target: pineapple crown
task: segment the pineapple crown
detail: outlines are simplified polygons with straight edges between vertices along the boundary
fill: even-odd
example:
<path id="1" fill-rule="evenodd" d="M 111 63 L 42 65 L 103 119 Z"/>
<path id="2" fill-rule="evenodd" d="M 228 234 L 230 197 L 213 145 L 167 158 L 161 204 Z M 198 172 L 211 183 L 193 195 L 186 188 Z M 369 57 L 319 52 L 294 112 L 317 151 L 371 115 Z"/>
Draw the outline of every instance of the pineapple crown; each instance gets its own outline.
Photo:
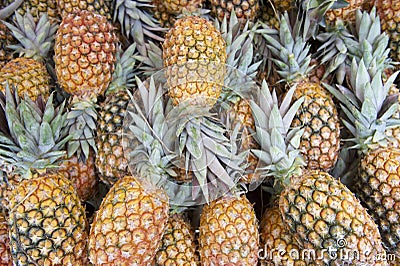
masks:
<path id="1" fill-rule="evenodd" d="M 296 28 L 298 28 L 299 21 L 297 21 L 295 27 L 291 26 L 288 14 L 286 11 L 281 17 L 281 22 L 279 31 L 278 40 L 269 34 L 262 34 L 267 43 L 267 46 L 270 50 L 274 58 L 271 59 L 278 68 L 277 72 L 286 82 L 291 83 L 307 75 L 311 69 L 310 64 L 311 60 L 311 56 L 309 52 L 310 46 Z"/>
<path id="2" fill-rule="evenodd" d="M 167 136 L 168 126 L 165 122 L 165 105 L 163 99 L 163 91 L 161 86 L 157 86 L 153 76 L 144 82 L 136 77 L 138 89 L 133 96 L 128 90 L 131 100 L 127 110 L 127 116 L 123 124 L 128 125 L 125 136 L 124 147 L 129 151 L 128 155 L 130 163 L 131 170 L 154 185 L 165 188 L 168 177 L 175 175 L 173 170 L 171 161 L 176 156 L 168 150 L 172 145 L 172 139 Z"/>
<path id="3" fill-rule="evenodd" d="M 301 169 L 305 164 L 299 149 L 300 143 L 300 139 L 303 134 L 304 129 L 296 128 L 291 128 L 291 124 L 294 117 L 304 100 L 304 96 L 292 103 L 292 99 L 296 86 L 294 86 L 288 91 L 280 105 L 275 90 L 271 93 L 265 80 L 264 80 L 258 94 L 258 102 L 252 100 L 250 103 L 255 123 L 256 130 L 255 139 L 261 148 L 251 150 L 259 160 L 259 166 L 256 171 L 260 171 L 260 175 L 266 177 L 271 176 L 275 176 L 275 191 L 278 192 L 282 187 L 286 187 L 290 183 L 292 175 L 300 173 Z"/>
<path id="4" fill-rule="evenodd" d="M 337 83 L 342 84 L 346 74 L 346 67 L 351 65 L 352 58 L 355 58 L 359 63 L 362 57 L 367 68 L 369 68 L 373 60 L 376 68 L 382 70 L 391 67 L 388 55 L 390 51 L 388 47 L 389 38 L 386 33 L 382 33 L 380 23 L 380 19 L 376 12 L 375 6 L 370 13 L 364 11 L 356 10 L 356 20 L 355 27 L 350 30 L 346 27 L 343 21 L 337 20 L 335 25 L 331 25 L 327 27 L 327 31 L 317 36 L 318 40 L 323 43 L 318 49 L 318 53 L 322 64 L 329 64 L 323 77 L 325 78 L 331 73 L 335 72 Z"/>
<path id="5" fill-rule="evenodd" d="M 15 12 L 15 20 L 14 25 L 8 22 L 4 22 L 10 30 L 19 43 L 14 45 L 10 45 L 9 48 L 14 50 L 22 56 L 38 60 L 42 60 L 47 57 L 48 53 L 52 48 L 53 43 L 57 29 L 57 25 L 50 23 L 47 15 L 45 14 L 41 16 L 37 24 L 35 23 L 32 15 L 28 11 L 23 17 L 17 12 Z"/>
<path id="6" fill-rule="evenodd" d="M 167 30 L 161 27 L 158 21 L 152 16 L 153 12 L 148 11 L 155 7 L 152 4 L 152 0 L 119 0 L 115 2 L 115 6 L 113 20 L 119 22 L 121 26 L 121 30 L 124 35 L 128 37 L 130 36 L 137 45 L 137 49 L 142 56 L 147 56 L 147 49 L 145 43 L 146 39 L 152 39 L 156 41 L 162 42 L 163 38 L 158 34 Z"/>
<path id="7" fill-rule="evenodd" d="M 198 203 L 202 201 L 208 202 L 234 189 L 246 167 L 246 161 L 248 151 L 238 152 L 239 134 L 239 124 L 230 132 L 215 114 L 210 113 L 208 109 L 192 105 L 188 102 L 183 102 L 169 112 L 167 119 L 171 124 L 169 135 L 175 140 L 173 149 L 177 155 L 177 159 L 184 158 L 184 166 L 186 171 L 193 171 L 194 177 L 192 182 L 193 188 L 191 196 Z"/>
<path id="8" fill-rule="evenodd" d="M 363 58 L 359 62 L 353 57 L 350 75 L 351 90 L 339 85 L 337 89 L 327 84 L 323 84 L 341 103 L 342 109 L 348 119 L 343 121 L 344 124 L 355 138 L 349 139 L 356 144 L 352 147 L 358 149 L 363 153 L 369 149 L 387 145 L 387 136 L 384 134 L 386 129 L 400 126 L 400 120 L 392 117 L 398 108 L 397 97 L 388 96 L 389 90 L 398 74 L 397 72 L 390 76 L 384 85 L 382 81 L 382 71 L 376 71 L 376 59 L 371 60 L 369 69 L 366 65 Z"/>
<path id="9" fill-rule="evenodd" d="M 116 56 L 116 60 L 115 69 L 113 73 L 112 80 L 107 89 L 106 94 L 114 93 L 120 90 L 124 90 L 129 87 L 133 87 L 135 84 L 135 74 L 136 54 L 137 56 L 136 49 L 136 43 L 132 43 L 123 53 L 120 46 L 118 50 Z"/>
<path id="10" fill-rule="evenodd" d="M 72 98 L 70 110 L 67 116 L 67 126 L 69 134 L 71 137 L 67 144 L 67 149 L 69 158 L 76 154 L 80 161 L 86 162 L 86 160 L 89 156 L 91 148 L 97 154 L 97 147 L 95 141 L 95 133 L 97 126 L 97 115 L 96 108 L 95 104 L 91 101 L 84 101 L 74 97 Z"/>
<path id="11" fill-rule="evenodd" d="M 36 170 L 57 167 L 60 159 L 64 157 L 66 153 L 64 146 L 70 137 L 67 136 L 66 125 L 67 114 L 64 101 L 60 106 L 56 107 L 53 104 L 53 93 L 45 103 L 40 96 L 35 102 L 26 96 L 23 100 L 19 98 L 17 91 L 12 89 L 6 83 L 6 94 L 0 94 L 0 117 L 1 121 L 0 132 L 0 161 L 3 161 L 5 166 L 13 166 L 13 172 L 25 176 L 29 176 L 31 170 Z"/>

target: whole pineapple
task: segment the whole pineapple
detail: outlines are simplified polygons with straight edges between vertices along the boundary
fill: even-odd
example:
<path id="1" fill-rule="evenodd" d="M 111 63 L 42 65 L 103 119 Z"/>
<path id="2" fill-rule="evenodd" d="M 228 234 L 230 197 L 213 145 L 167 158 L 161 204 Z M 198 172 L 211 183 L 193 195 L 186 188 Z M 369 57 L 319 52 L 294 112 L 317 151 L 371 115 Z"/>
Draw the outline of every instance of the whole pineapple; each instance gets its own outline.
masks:
<path id="1" fill-rule="evenodd" d="M 104 198 L 91 226 L 88 246 L 90 262 L 96 265 L 127 265 L 131 264 L 142 265 L 147 265 L 152 262 L 161 243 L 162 235 L 168 219 L 168 212 L 169 206 L 167 198 L 162 196 L 163 191 L 149 184 L 143 184 L 136 178 L 132 176 L 126 176 L 116 182 Z"/>
<path id="2" fill-rule="evenodd" d="M 128 174 L 128 163 L 122 143 L 123 131 L 123 124 L 130 98 L 127 92 L 128 88 L 134 86 L 135 66 L 136 62 L 135 58 L 136 54 L 136 44 L 133 44 L 123 52 L 121 50 L 117 55 L 116 67 L 113 75 L 113 79 L 110 84 L 106 92 L 106 98 L 100 105 L 98 120 L 98 125 L 96 139 L 96 145 L 98 149 L 95 162 L 99 177 L 104 183 L 110 186 L 119 179 Z"/>
<path id="3" fill-rule="evenodd" d="M 7 85 L 6 92 L 6 97 L 1 99 L 2 102 L 0 112 L 7 122 L 3 124 L 0 132 L 1 138 L 1 161 L 5 163 L 7 174 L 7 179 L 18 182 L 9 182 L 10 186 L 5 194 L 6 198 L 7 220 L 10 227 L 9 232 L 10 244 L 13 263 L 17 265 L 87 265 L 86 243 L 87 239 L 85 211 L 71 182 L 55 170 L 66 153 L 63 149 L 68 140 L 66 128 L 66 122 L 67 114 L 64 107 L 65 103 L 57 107 L 53 106 L 53 93 L 45 103 L 41 97 L 34 102 L 28 97 L 23 100 L 19 98 L 17 92 L 12 92 Z"/>
<path id="4" fill-rule="evenodd" d="M 165 145 L 161 141 L 164 128 L 154 121 L 163 121 L 164 117 L 162 98 L 158 97 L 160 93 L 159 88 L 154 86 L 149 87 L 139 86 L 140 98 L 130 97 L 133 106 L 141 106 L 141 102 L 146 103 L 147 108 L 141 111 L 140 115 L 133 115 L 133 109 L 127 112 L 127 122 L 129 126 L 125 132 L 124 144 L 132 150 L 126 154 L 135 176 L 129 175 L 118 180 L 111 188 L 104 199 L 95 217 L 90 231 L 89 246 L 90 261 L 94 264 L 101 264 L 122 265 L 127 264 L 148 265 L 153 261 L 160 246 L 164 230 L 167 224 L 170 205 L 167 188 L 159 184 L 169 176 L 169 170 L 172 166 L 170 159 L 165 151 Z M 157 108 L 158 112 L 153 112 L 153 108 Z"/>
<path id="5" fill-rule="evenodd" d="M 283 220 L 289 231 L 298 241 L 300 246 L 308 250 L 313 250 L 317 257 L 315 263 L 336 264 L 340 265 L 366 263 L 370 265 L 387 265 L 386 262 L 374 261 L 375 256 L 384 252 L 378 228 L 372 219 L 353 193 L 338 180 L 331 177 L 328 173 L 316 170 L 303 170 L 304 162 L 299 148 L 304 129 L 290 127 L 292 122 L 305 97 L 303 97 L 291 104 L 291 99 L 296 90 L 295 86 L 290 89 L 279 106 L 276 91 L 270 92 L 266 82 L 263 82 L 257 103 L 252 100 L 251 104 L 256 123 L 256 138 L 262 149 L 254 152 L 260 160 L 260 166 L 258 170 L 265 176 L 271 176 L 275 178 L 274 191 L 282 191 L 279 195 L 279 207 Z M 328 248 L 335 249 L 337 253 L 349 251 L 356 252 L 359 256 L 338 257 L 332 258 L 328 253 L 323 251 Z"/>
<path id="6" fill-rule="evenodd" d="M 182 14 L 184 10 L 189 12 L 193 12 L 200 8 L 202 4 L 205 0 L 164 0 L 164 5 L 167 11 L 171 14 Z"/>
<path id="7" fill-rule="evenodd" d="M 110 5 L 109 1 L 103 0 L 85 1 L 87 0 L 70 1 L 72 0 L 54 0 L 52 1 L 56 1 L 57 10 L 61 17 L 63 18 L 69 14 L 82 10 L 85 10 L 96 13 L 105 17 L 111 22 L 112 18 L 112 15 L 110 11 Z"/>
<path id="8" fill-rule="evenodd" d="M 48 19 L 47 15 L 43 15 L 36 24 L 31 13 L 26 13 L 23 17 L 17 13 L 15 14 L 16 20 L 13 24 L 4 22 L 10 30 L 19 43 L 10 47 L 20 56 L 8 62 L 0 69 L 0 90 L 4 92 L 6 88 L 4 84 L 7 80 L 10 84 L 18 85 L 20 96 L 26 93 L 34 100 L 41 94 L 45 99 L 49 97 L 50 93 L 50 83 L 51 77 L 46 68 L 46 58 L 53 46 L 54 35 L 57 28 L 57 24 L 52 24 Z"/>
<path id="9" fill-rule="evenodd" d="M 174 104 L 177 105 L 187 100 L 191 103 L 212 107 L 218 99 L 222 89 L 224 67 L 227 58 L 226 51 L 226 46 L 220 32 L 213 26 L 211 22 L 203 18 L 195 16 L 188 16 L 177 20 L 172 28 L 167 33 L 163 45 L 163 57 L 164 65 L 167 69 L 167 79 L 169 96 L 172 98 Z"/>
<path id="10" fill-rule="evenodd" d="M 388 93 L 392 84 L 398 73 L 393 74 L 383 85 L 382 76 L 382 69 L 367 67 L 363 57 L 360 62 L 353 60 L 350 74 L 351 90 L 340 86 L 339 90 L 327 85 L 326 86 L 341 102 L 346 115 L 345 125 L 350 129 L 354 143 L 353 148 L 357 148 L 361 160 L 358 166 L 358 174 L 354 177 L 352 187 L 362 202 L 368 209 L 371 215 L 379 226 L 385 246 L 388 252 L 398 255 L 400 251 L 400 236 L 397 229 L 399 225 L 398 220 L 392 217 L 399 212 L 395 206 L 398 201 L 396 192 L 399 188 L 400 177 L 396 170 L 400 164 L 397 159 L 398 149 L 390 145 L 394 139 L 397 144 L 398 135 L 395 137 L 386 133 L 388 129 L 392 134 L 394 129 L 399 128 L 400 120 L 392 115 L 398 110 L 397 97 L 391 97 Z M 371 66 L 377 66 L 376 59 L 371 61 Z M 376 99 L 372 103 L 370 99 Z"/>
<path id="11" fill-rule="evenodd" d="M 85 210 L 80 201 L 71 182 L 58 173 L 47 173 L 43 175 L 34 176 L 27 180 L 20 182 L 16 188 L 12 190 L 10 201 L 8 217 L 9 217 L 10 230 L 9 234 L 11 251 L 14 263 L 25 265 L 87 265 L 87 239 Z"/>
<path id="12" fill-rule="evenodd" d="M 272 36 L 264 35 L 273 56 L 273 60 L 277 67 L 277 72 L 289 88 L 296 87 L 294 99 L 298 99 L 304 96 L 305 100 L 295 116 L 292 126 L 296 127 L 300 126 L 305 129 L 301 140 L 300 148 L 302 152 L 308 168 L 328 171 L 333 168 L 338 158 L 340 146 L 340 127 L 338 113 L 331 94 L 318 83 L 311 82 L 309 79 L 311 56 L 309 51 L 310 47 L 301 31 L 295 31 L 299 24 L 296 24 L 293 28 L 289 23 L 289 16 L 286 14 L 281 16 L 280 35 L 279 39 L 275 40 Z M 301 19 L 295 22 L 300 23 Z"/>
<path id="13" fill-rule="evenodd" d="M 237 265 L 257 265 L 258 259 L 259 238 L 258 227 L 258 222 L 252 205 L 245 195 L 236 195 L 233 193 L 224 196 L 215 200 L 204 206 L 200 217 L 199 238 L 199 248 L 201 265 L 226 265 L 230 264 Z"/>
<path id="14" fill-rule="evenodd" d="M 187 218 L 183 213 L 175 213 L 170 215 L 162 238 L 161 244 L 155 256 L 155 265 L 178 265 L 195 266 L 199 265 L 199 258 L 197 252 L 197 247 L 195 239 L 195 234 L 193 229 Z"/>
<path id="15" fill-rule="evenodd" d="M 108 86 L 111 81 L 114 69 L 117 38 L 113 31 L 113 25 L 107 21 L 107 17 L 85 10 L 66 15 L 63 19 L 56 33 L 54 62 L 55 60 L 55 70 L 59 84 L 66 92 L 72 95 L 70 106 L 72 111 L 68 117 L 68 121 L 70 128 L 70 133 L 74 137 L 68 144 L 68 158 L 76 153 L 79 159 L 84 161 L 89 157 L 90 147 L 97 154 L 97 148 L 94 139 L 96 128 L 97 115 L 95 109 L 95 105 L 97 98 L 103 95 Z"/>

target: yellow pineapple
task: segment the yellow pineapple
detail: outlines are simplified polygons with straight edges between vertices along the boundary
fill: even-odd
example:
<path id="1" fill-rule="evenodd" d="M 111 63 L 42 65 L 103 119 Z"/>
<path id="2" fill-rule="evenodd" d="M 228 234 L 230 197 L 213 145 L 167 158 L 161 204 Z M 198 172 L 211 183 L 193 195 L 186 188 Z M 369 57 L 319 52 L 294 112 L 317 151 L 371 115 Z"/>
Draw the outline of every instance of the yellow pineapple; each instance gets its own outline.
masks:
<path id="1" fill-rule="evenodd" d="M 187 16 L 176 21 L 173 27 L 167 33 L 163 45 L 163 57 L 164 65 L 167 69 L 167 79 L 169 96 L 171 97 L 175 105 L 188 100 L 190 103 L 204 105 L 211 108 L 216 102 L 221 92 L 222 88 L 224 69 L 227 57 L 226 52 L 226 46 L 221 34 L 212 24 L 204 18 L 193 16 Z"/>
<path id="2" fill-rule="evenodd" d="M 200 219 L 199 236 L 199 248 L 201 264 L 206 266 L 213 265 L 257 265 L 258 259 L 259 238 L 258 227 L 258 222 L 252 205 L 245 195 L 238 195 L 233 194 L 226 195 L 207 204 L 203 208 Z"/>
<path id="3" fill-rule="evenodd" d="M 90 262 L 96 265 L 128 265 L 132 264 L 143 265 L 148 265 L 152 262 L 161 243 L 162 235 L 168 219 L 168 214 L 169 206 L 168 199 L 161 190 L 148 184 L 143 184 L 136 178 L 132 176 L 126 176 L 116 182 L 104 198 L 91 226 L 89 240 L 89 254 Z"/>
<path id="4" fill-rule="evenodd" d="M 253 21 L 257 17 L 259 10 L 259 0 L 211 0 L 210 2 L 212 15 L 213 14 L 221 23 L 225 16 L 230 17 L 231 13 L 235 13 L 239 21 L 243 24 L 247 21 Z"/>
<path id="5" fill-rule="evenodd" d="M 396 114 L 398 110 L 398 101 L 397 97 L 390 101 L 389 91 L 398 73 L 394 73 L 384 84 L 382 78 L 383 68 L 370 68 L 364 61 L 364 57 L 359 61 L 353 60 L 349 76 L 351 83 L 351 89 L 346 89 L 342 87 L 340 91 L 328 85 L 325 85 L 341 102 L 346 115 L 345 125 L 351 133 L 352 147 L 357 149 L 357 153 L 361 158 L 358 168 L 358 173 L 354 176 L 351 186 L 378 225 L 383 238 L 384 246 L 388 252 L 398 256 L 400 252 L 399 234 L 397 230 L 399 223 L 393 215 L 398 215 L 399 211 L 395 207 L 398 201 L 396 193 L 399 189 L 400 177 L 397 170 L 399 166 L 398 156 L 399 150 L 391 143 L 398 143 L 399 136 L 391 135 L 399 131 L 400 121 Z M 365 60 L 373 66 L 379 66 L 376 60 L 382 58 L 373 58 L 365 54 Z M 372 104 L 369 99 L 376 99 Z M 389 123 L 381 123 L 385 120 Z"/>
<path id="6" fill-rule="evenodd" d="M 386 262 L 375 260 L 375 256 L 384 252 L 381 237 L 377 226 L 354 194 L 337 179 L 325 172 L 317 170 L 303 170 L 305 164 L 299 149 L 304 129 L 291 127 L 292 121 L 305 98 L 303 97 L 291 104 L 291 99 L 297 88 L 290 88 L 280 105 L 275 91 L 271 93 L 265 81 L 256 100 L 251 102 L 256 125 L 256 138 L 261 148 L 254 152 L 260 160 L 259 170 L 264 177 L 270 176 L 274 177 L 273 190 L 278 193 L 279 209 L 285 226 L 298 242 L 301 248 L 315 251 L 314 258 L 316 264 L 332 264 L 336 265 L 365 263 L 369 265 L 387 265 Z M 329 247 L 334 249 L 338 252 L 356 252 L 360 256 L 332 257 L 324 251 Z"/>
<path id="7" fill-rule="evenodd" d="M 183 11 L 193 12 L 200 8 L 202 4 L 205 0 L 165 0 L 163 2 L 166 9 L 170 14 L 182 14 Z"/>
<path id="8" fill-rule="evenodd" d="M 331 94 L 319 83 L 310 82 L 309 78 L 311 55 L 309 51 L 310 46 L 300 33 L 295 33 L 289 23 L 289 16 L 286 14 L 281 17 L 280 34 L 288 37 L 282 38 L 278 41 L 274 40 L 272 36 L 264 35 L 272 53 L 273 59 L 277 66 L 279 74 L 287 87 L 297 87 L 293 98 L 298 99 L 304 96 L 305 99 L 301 107 L 298 111 L 293 121 L 293 127 L 301 126 L 304 130 L 304 134 L 301 139 L 300 149 L 302 152 L 308 168 L 328 171 L 333 168 L 338 158 L 340 146 L 340 127 L 338 113 Z"/>
<path id="9" fill-rule="evenodd" d="M 97 176 L 95 170 L 95 161 L 94 152 L 91 150 L 88 157 L 85 162 L 81 160 L 75 155 L 69 158 L 65 158 L 65 159 L 59 167 L 58 172 L 69 180 L 70 180 L 74 187 L 81 201 L 86 201 L 92 199 L 96 195 L 96 191 L 98 182 Z"/>
<path id="10" fill-rule="evenodd" d="M 51 77 L 46 69 L 45 60 L 52 47 L 57 24 L 51 24 L 46 15 L 43 15 L 36 24 L 32 16 L 29 12 L 23 16 L 16 13 L 16 20 L 13 24 L 5 22 L 5 23 L 19 43 L 10 47 L 19 54 L 19 57 L 9 61 L 0 69 L 0 90 L 4 92 L 5 90 L 4 84 L 6 81 L 11 84 L 18 85 L 18 93 L 22 96 L 26 93 L 30 98 L 34 100 L 40 95 L 46 99 L 50 94 L 50 83 Z"/>
<path id="11" fill-rule="evenodd" d="M 302 250 L 294 236 L 286 227 L 284 222 L 278 205 L 265 209 L 261 219 L 260 226 L 260 247 L 261 265 L 269 266 L 276 265 L 287 265 L 300 266 L 311 265 L 305 259 L 300 257 L 297 259 L 295 256 L 297 251 L 300 256 Z"/>
<path id="12" fill-rule="evenodd" d="M 369 0 L 350 0 L 346 6 L 344 7 L 327 10 L 325 18 L 329 23 L 333 23 L 338 19 L 340 19 L 346 23 L 350 24 L 354 24 L 356 19 L 355 18 L 356 11 L 362 9 L 367 1 L 371 1 Z"/>
<path id="13" fill-rule="evenodd" d="M 105 99 L 100 105 L 100 109 L 98 113 L 98 123 L 96 139 L 96 144 L 98 151 L 95 161 L 96 168 L 100 178 L 106 185 L 110 186 L 118 180 L 129 173 L 128 166 L 128 161 L 126 155 L 127 150 L 122 146 L 123 136 L 123 124 L 130 98 L 127 92 L 129 88 L 134 87 L 135 65 L 136 61 L 134 56 L 137 56 L 136 48 L 136 44 L 133 44 L 124 51 L 119 51 L 117 54 L 116 68 L 113 74 L 113 78 L 107 90 Z"/>
<path id="14" fill-rule="evenodd" d="M 176 265 L 195 266 L 199 265 L 199 258 L 197 252 L 197 248 L 194 231 L 188 220 L 183 213 L 175 213 L 170 215 L 162 238 L 161 245 L 158 250 L 155 257 L 155 265 Z"/>
<path id="15" fill-rule="evenodd" d="M 65 102 L 59 106 L 54 106 L 52 93 L 45 103 L 41 98 L 34 102 L 29 97 L 24 100 L 20 99 L 16 93 L 6 86 L 6 97 L 1 99 L 0 117 L 7 119 L 0 131 L 1 138 L 0 159 L 2 163 L 2 170 L 6 171 L 9 187 L 5 195 L 6 199 L 7 219 L 12 259 L 14 264 L 31 265 L 87 265 L 87 239 L 85 211 L 71 182 L 53 169 L 58 167 L 67 152 L 63 149 L 68 140 L 66 128 L 67 113 L 65 107 Z"/>
<path id="16" fill-rule="evenodd" d="M 89 156 L 89 151 L 91 147 L 96 154 L 97 150 L 94 138 L 95 135 L 97 116 L 95 109 L 95 105 L 97 98 L 103 96 L 106 89 L 111 81 L 116 59 L 116 49 L 117 39 L 113 29 L 113 25 L 107 21 L 107 17 L 85 10 L 65 15 L 56 33 L 54 58 L 55 64 L 55 70 L 59 84 L 66 92 L 72 95 L 70 105 L 72 111 L 68 118 L 69 130 L 73 138 L 68 144 L 68 158 L 76 153 L 79 159 L 85 161 Z"/>

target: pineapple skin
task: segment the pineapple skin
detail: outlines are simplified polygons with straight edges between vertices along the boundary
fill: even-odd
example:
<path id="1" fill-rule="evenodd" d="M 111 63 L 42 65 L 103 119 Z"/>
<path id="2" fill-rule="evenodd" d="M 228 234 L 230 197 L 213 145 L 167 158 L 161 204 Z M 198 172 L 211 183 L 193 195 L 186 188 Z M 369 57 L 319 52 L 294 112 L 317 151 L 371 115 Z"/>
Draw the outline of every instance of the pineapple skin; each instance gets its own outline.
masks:
<path id="1" fill-rule="evenodd" d="M 10 250 L 8 232 L 8 226 L 5 215 L 4 210 L 0 210 L 0 265 L 3 266 L 11 266 L 12 262 Z"/>
<path id="2" fill-rule="evenodd" d="M 100 15 L 104 16 L 109 20 L 107 21 L 112 21 L 112 15 L 111 17 L 110 7 L 108 2 L 104 0 L 90 0 L 92 1 L 82 0 L 75 1 L 71 0 L 57 0 L 57 7 L 58 11 L 62 18 L 63 18 L 69 14 L 82 10 L 85 10 L 96 13 Z"/>
<path id="3" fill-rule="evenodd" d="M 213 14 L 221 23 L 226 15 L 229 18 L 233 9 L 236 14 L 238 20 L 244 23 L 248 20 L 252 21 L 257 17 L 259 10 L 259 0 L 210 0 L 212 14 Z"/>
<path id="4" fill-rule="evenodd" d="M 199 248 L 201 264 L 205 266 L 212 265 L 257 265 L 258 259 L 259 237 L 258 222 L 252 205 L 244 195 L 238 197 L 230 195 L 226 195 L 204 206 L 200 219 L 199 236 Z"/>
<path id="5" fill-rule="evenodd" d="M 122 90 L 112 94 L 109 94 L 101 106 L 99 113 L 97 132 L 96 143 L 98 150 L 95 162 L 96 168 L 99 174 L 99 177 L 106 185 L 111 186 L 118 180 L 128 174 L 128 162 L 124 154 L 125 152 L 122 141 L 123 123 L 128 105 L 130 101 L 130 97 L 126 91 Z"/>
<path id="6" fill-rule="evenodd" d="M 155 18 L 159 21 L 161 26 L 165 28 L 171 28 L 175 22 L 177 20 L 176 19 L 175 15 L 168 12 L 166 6 L 165 8 L 164 1 L 162 0 L 153 0 L 152 3 L 154 5 L 153 14 L 154 18 Z"/>
<path id="7" fill-rule="evenodd" d="M 166 10 L 169 14 L 180 14 L 185 10 L 190 11 L 188 12 L 193 12 L 200 8 L 203 3 L 206 0 L 164 0 L 163 2 Z"/>
<path id="8" fill-rule="evenodd" d="M 116 52 L 117 38 L 113 30 L 113 26 L 108 22 L 106 17 L 86 10 L 82 10 L 66 15 L 63 19 L 57 31 L 56 35 L 54 52 L 55 69 L 58 81 L 61 87 L 67 92 L 82 99 L 96 97 L 104 94 L 111 80 L 116 58 Z"/>
<path id="9" fill-rule="evenodd" d="M 368 152 L 361 160 L 358 175 L 354 184 L 354 190 L 362 202 L 368 209 L 378 226 L 385 246 L 388 252 L 400 255 L 400 224 L 399 220 L 400 210 L 400 199 L 399 195 L 400 189 L 400 149 L 391 147 L 389 148 L 381 148 Z"/>
<path id="10" fill-rule="evenodd" d="M 98 182 L 97 176 L 95 172 L 95 161 L 93 151 L 91 151 L 88 158 L 84 161 L 79 159 L 77 155 L 65 159 L 58 169 L 59 173 L 60 173 L 66 178 L 71 181 L 81 201 L 86 201 L 92 198 L 96 193 L 97 186 Z"/>
<path id="11" fill-rule="evenodd" d="M 224 65 L 227 59 L 225 42 L 221 34 L 214 26 L 211 22 L 203 18 L 194 16 L 189 16 L 177 20 L 172 28 L 166 34 L 163 46 L 163 59 L 164 67 L 167 67 L 167 82 L 169 87 L 168 92 L 175 106 L 189 99 L 189 103 L 197 104 L 205 98 L 206 105 L 214 105 L 221 94 L 222 88 L 224 69 Z"/>
<path id="12" fill-rule="evenodd" d="M 400 61 L 400 2 L 396 0 L 374 0 L 374 6 L 376 6 L 378 14 L 380 18 L 382 30 L 388 34 L 389 38 L 389 45 L 391 50 L 390 57 L 395 61 Z"/>
<path id="13" fill-rule="evenodd" d="M 289 230 L 304 248 L 314 250 L 317 258 L 321 257 L 320 250 L 325 250 L 329 247 L 337 249 L 337 254 L 340 254 L 341 250 L 345 251 L 357 252 L 360 256 L 359 261 L 352 256 L 339 256 L 335 259 L 331 259 L 327 251 L 323 253 L 324 259 L 315 260 L 315 263 L 331 263 L 333 265 L 342 265 L 351 263 L 346 265 L 355 265 L 361 263 L 367 263 L 367 265 L 387 265 L 386 261 L 373 261 L 374 256 L 384 254 L 384 251 L 379 231 L 377 226 L 360 202 L 348 188 L 327 173 L 315 170 L 304 171 L 302 176 L 295 181 L 280 194 L 279 206 L 283 219 Z M 363 252 L 370 252 L 370 256 L 366 256 Z"/>
<path id="14" fill-rule="evenodd" d="M 50 82 L 51 78 L 47 71 L 46 66 L 41 62 L 37 60 L 28 58 L 20 57 L 22 58 L 16 58 L 8 62 L 1 68 L 0 73 L 0 89 L 4 94 L 5 90 L 4 82 L 8 81 L 11 84 L 18 85 L 18 94 L 23 100 L 25 92 L 32 100 L 35 100 L 41 95 L 45 101 L 49 97 L 50 93 Z"/>
<path id="15" fill-rule="evenodd" d="M 16 41 L 6 25 L 2 22 L 0 22 L 0 68 L 1 68 L 9 61 L 13 59 L 13 55 L 11 51 L 7 47 L 15 43 Z"/>
<path id="16" fill-rule="evenodd" d="M 161 243 L 163 233 L 168 220 L 169 204 L 167 198 L 162 198 L 163 192 L 158 189 L 154 188 L 154 191 L 149 191 L 149 186 L 143 187 L 134 176 L 126 176 L 117 181 L 104 198 L 98 211 L 95 216 L 90 230 L 89 241 L 89 256 L 90 262 L 96 265 L 147 265 L 152 262 Z"/>
<path id="17" fill-rule="evenodd" d="M 66 179 L 57 173 L 48 173 L 43 175 L 38 175 L 20 182 L 17 187 L 13 189 L 9 207 L 8 222 L 10 226 L 9 234 L 12 257 L 15 265 L 80 265 L 84 266 L 88 265 L 86 219 L 85 211 L 70 181 Z"/>
<path id="18" fill-rule="evenodd" d="M 168 265 L 195 266 L 199 265 L 199 257 L 197 253 L 197 248 L 195 240 L 195 235 L 194 231 L 189 222 L 184 216 L 183 214 L 174 214 L 169 217 L 163 236 L 161 245 L 156 254 L 155 259 L 155 265 L 159 265 L 161 266 Z"/>
<path id="19" fill-rule="evenodd" d="M 337 110 L 331 95 L 319 84 L 305 81 L 306 82 L 299 82 L 293 98 L 298 99 L 305 96 L 304 102 L 301 106 L 292 122 L 292 126 L 304 128 L 304 133 L 301 138 L 300 149 L 307 164 L 307 168 L 314 170 L 328 171 L 334 167 L 339 155 L 340 145 L 340 124 Z"/>
<path id="20" fill-rule="evenodd" d="M 239 124 L 239 129 L 242 135 L 241 138 L 241 143 L 239 147 L 239 152 L 243 152 L 247 150 L 255 149 L 259 148 L 256 142 L 253 137 L 253 133 L 255 130 L 255 125 L 254 120 L 249 102 L 245 99 L 241 98 L 233 105 L 229 111 L 230 120 L 233 123 L 232 128 Z M 250 151 L 246 159 L 248 164 L 246 170 L 246 174 L 242 176 L 240 181 L 245 184 L 249 184 L 255 182 L 260 182 L 261 176 L 255 173 L 255 169 L 257 168 L 258 160 L 256 156 L 252 153 Z"/>
<path id="21" fill-rule="evenodd" d="M 59 17 L 57 7 L 57 1 L 55 0 L 26 0 L 28 1 L 24 1 L 16 11 L 17 12 L 21 15 L 24 16 L 29 11 L 32 15 L 36 24 L 39 21 L 40 17 L 46 14 L 49 18 L 49 20 L 53 23 L 59 23 Z M 4 6 L 6 6 L 14 2 L 13 0 L 4 0 Z M 15 16 L 15 15 L 11 16 L 14 20 Z"/>
<path id="22" fill-rule="evenodd" d="M 260 260 L 262 266 L 285 265 L 301 266 L 310 265 L 307 261 L 299 259 L 300 260 L 296 260 L 290 255 L 293 250 L 301 252 L 301 249 L 293 235 L 285 226 L 283 219 L 278 206 L 274 206 L 265 210 L 261 219 L 260 226 L 260 237 L 261 249 L 263 249 L 263 253 L 261 254 L 265 259 Z M 286 251 L 281 254 L 280 250 Z"/>
<path id="23" fill-rule="evenodd" d="M 327 11 L 325 17 L 327 21 L 328 22 L 333 24 L 337 19 L 340 19 L 350 24 L 354 25 L 356 18 L 356 11 L 357 9 L 361 9 L 365 6 L 365 2 L 370 1 L 368 0 L 352 0 L 348 1 L 348 6 L 347 6 L 343 8 L 336 9 L 332 9 Z"/>

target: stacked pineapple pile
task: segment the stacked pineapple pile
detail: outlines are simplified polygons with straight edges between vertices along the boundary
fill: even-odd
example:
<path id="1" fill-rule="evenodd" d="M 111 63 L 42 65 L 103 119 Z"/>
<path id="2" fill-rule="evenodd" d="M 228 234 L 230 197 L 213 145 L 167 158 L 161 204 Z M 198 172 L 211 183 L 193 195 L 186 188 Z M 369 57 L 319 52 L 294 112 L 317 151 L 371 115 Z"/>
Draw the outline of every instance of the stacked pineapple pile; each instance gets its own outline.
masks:
<path id="1" fill-rule="evenodd" d="M 396 1 L 384 0 L 292 0 L 281 1 L 251 0 L 120 0 L 70 1 L 66 0 L 14 1 L 1 2 L 0 46 L 0 265 L 359 265 L 397 265 L 400 261 L 400 95 L 397 86 L 400 61 L 400 8 Z"/>

